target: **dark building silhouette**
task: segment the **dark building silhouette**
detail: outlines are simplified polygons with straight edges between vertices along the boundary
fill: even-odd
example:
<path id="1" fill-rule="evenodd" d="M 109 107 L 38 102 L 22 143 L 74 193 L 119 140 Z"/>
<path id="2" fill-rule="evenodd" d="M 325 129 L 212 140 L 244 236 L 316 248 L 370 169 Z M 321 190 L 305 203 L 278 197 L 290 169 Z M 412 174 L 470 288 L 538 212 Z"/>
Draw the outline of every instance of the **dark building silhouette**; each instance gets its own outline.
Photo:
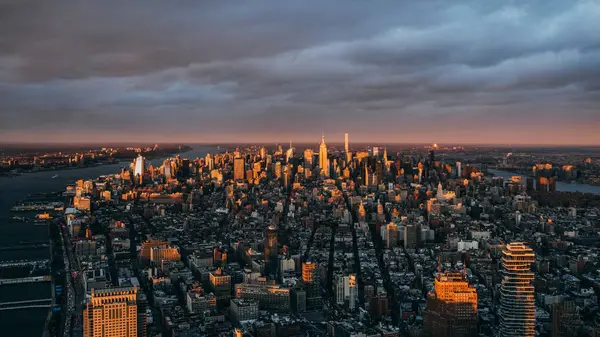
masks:
<path id="1" fill-rule="evenodd" d="M 577 337 L 581 323 L 578 311 L 574 301 L 570 300 L 567 300 L 557 304 L 552 307 L 552 322 L 553 324 L 552 337 Z"/>
<path id="2" fill-rule="evenodd" d="M 264 236 L 264 253 L 266 266 L 265 271 L 265 276 L 277 275 L 278 267 L 278 243 L 277 230 L 275 226 L 271 225 L 266 229 Z"/>

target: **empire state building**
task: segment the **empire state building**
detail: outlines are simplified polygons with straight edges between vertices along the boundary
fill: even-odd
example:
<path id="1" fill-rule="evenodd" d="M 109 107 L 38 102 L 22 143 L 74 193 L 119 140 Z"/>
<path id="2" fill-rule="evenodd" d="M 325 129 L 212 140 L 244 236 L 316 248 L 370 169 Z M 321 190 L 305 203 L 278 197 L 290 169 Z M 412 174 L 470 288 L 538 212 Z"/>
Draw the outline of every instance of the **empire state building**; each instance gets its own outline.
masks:
<path id="1" fill-rule="evenodd" d="M 329 169 L 329 162 L 327 148 L 326 143 L 325 145 L 324 135 L 322 135 L 322 140 L 320 144 L 319 153 L 319 167 L 321 171 L 325 176 L 325 177 L 329 177 L 330 174 Z"/>

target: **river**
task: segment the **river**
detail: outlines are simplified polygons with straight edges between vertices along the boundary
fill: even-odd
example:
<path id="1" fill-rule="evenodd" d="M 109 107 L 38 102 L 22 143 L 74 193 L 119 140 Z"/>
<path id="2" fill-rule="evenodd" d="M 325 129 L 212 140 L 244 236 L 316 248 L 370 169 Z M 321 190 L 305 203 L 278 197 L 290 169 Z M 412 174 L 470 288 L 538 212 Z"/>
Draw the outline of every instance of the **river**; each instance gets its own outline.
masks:
<path id="1" fill-rule="evenodd" d="M 37 226 L 32 223 L 8 222 L 12 215 L 10 209 L 18 202 L 31 194 L 46 193 L 63 191 L 67 185 L 71 184 L 80 179 L 91 179 L 103 175 L 119 173 L 121 168 L 130 164 L 126 161 L 115 164 L 59 171 L 46 171 L 24 174 L 20 176 L 0 178 L 0 245 L 16 245 L 23 241 L 41 241 L 48 240 L 47 226 Z M 41 336 L 48 309 L 22 309 L 24 310 L 2 311 L 0 315 L 0 326 L 2 330 L 1 336 Z M 0 302 L 16 301 L 20 299 L 27 300 L 30 296 L 24 294 L 39 293 L 40 298 L 44 298 L 51 291 L 49 281 L 44 283 L 22 284 L 5 289 L 0 289 Z M 0 260 L 29 259 L 44 259 L 49 258 L 49 251 L 45 249 L 35 249 L 31 250 L 5 251 L 0 252 Z M 180 154 L 182 158 L 196 159 L 218 151 L 217 146 L 207 145 L 193 145 L 191 150 Z M 155 167 L 160 166 L 165 158 L 159 158 L 148 161 Z M 6 295 L 10 289 L 11 296 Z M 22 297 L 15 294 L 23 293 Z M 59 176 L 53 179 L 55 175 Z"/>
<path id="2" fill-rule="evenodd" d="M 585 184 L 570 183 L 560 182 L 556 182 L 556 190 L 562 192 L 577 192 L 597 194 L 600 195 L 600 186 L 597 186 Z M 488 172 L 501 177 L 507 179 L 513 176 L 521 176 L 525 183 L 527 176 L 522 175 L 511 172 L 499 170 L 492 169 L 488 169 Z"/>

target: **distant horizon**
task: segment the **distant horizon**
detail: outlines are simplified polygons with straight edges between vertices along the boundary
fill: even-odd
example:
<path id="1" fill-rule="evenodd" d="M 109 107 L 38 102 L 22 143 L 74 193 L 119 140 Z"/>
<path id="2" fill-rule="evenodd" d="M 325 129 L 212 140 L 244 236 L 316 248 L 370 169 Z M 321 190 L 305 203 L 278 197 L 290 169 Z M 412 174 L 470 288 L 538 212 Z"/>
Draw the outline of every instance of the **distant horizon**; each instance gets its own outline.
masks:
<path id="1" fill-rule="evenodd" d="M 0 141 L 0 147 L 7 146 L 22 146 L 33 147 L 38 146 L 42 147 L 63 146 L 100 146 L 104 147 L 115 146 L 147 146 L 156 144 L 161 145 L 182 145 L 186 146 L 203 145 L 217 146 L 222 145 L 280 145 L 284 146 L 289 145 L 289 140 L 287 141 L 244 141 L 236 142 L 226 141 L 220 142 L 216 141 L 208 142 L 177 142 L 137 141 L 129 141 L 117 142 L 113 141 L 105 142 L 101 141 L 87 142 L 54 142 L 50 143 L 46 142 L 4 142 Z M 441 143 L 421 142 L 412 142 L 359 141 L 355 142 L 349 142 L 350 146 L 355 145 L 374 145 L 372 146 L 385 145 L 430 146 L 436 143 L 440 148 L 447 147 L 465 146 L 474 147 L 480 146 L 487 147 L 555 147 L 559 148 L 580 147 L 596 147 L 600 148 L 600 144 L 562 144 L 540 143 L 486 143 L 452 142 Z M 292 139 L 292 146 L 299 145 L 318 144 L 318 142 L 308 141 L 302 141 L 294 142 Z M 329 145 L 343 146 L 345 142 L 333 141 L 325 141 Z"/>

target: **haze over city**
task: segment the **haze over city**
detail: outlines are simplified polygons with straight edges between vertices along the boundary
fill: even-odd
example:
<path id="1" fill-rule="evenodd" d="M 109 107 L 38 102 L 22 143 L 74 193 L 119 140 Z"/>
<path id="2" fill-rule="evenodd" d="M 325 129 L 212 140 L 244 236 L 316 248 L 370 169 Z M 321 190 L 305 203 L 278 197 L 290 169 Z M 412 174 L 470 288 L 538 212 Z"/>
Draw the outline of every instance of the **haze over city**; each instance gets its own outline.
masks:
<path id="1" fill-rule="evenodd" d="M 353 142 L 541 144 L 599 144 L 600 34 L 600 4 L 596 1 L 527 1 L 514 3 L 470 1 L 383 1 L 373 2 L 329 1 L 263 1 L 243 3 L 201 1 L 169 2 L 43 2 L 3 1 L 0 7 L 0 142 L 109 142 L 287 142 L 318 142 L 322 131 L 333 141 L 342 142 L 343 131 L 351 133 Z"/>

